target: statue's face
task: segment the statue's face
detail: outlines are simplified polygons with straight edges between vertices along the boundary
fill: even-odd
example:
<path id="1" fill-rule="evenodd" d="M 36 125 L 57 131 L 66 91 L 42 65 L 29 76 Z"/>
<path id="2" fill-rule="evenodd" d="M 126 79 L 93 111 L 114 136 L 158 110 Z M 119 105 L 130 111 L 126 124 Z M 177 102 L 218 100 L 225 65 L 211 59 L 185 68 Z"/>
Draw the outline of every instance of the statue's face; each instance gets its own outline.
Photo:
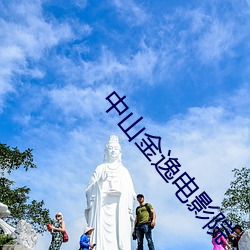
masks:
<path id="1" fill-rule="evenodd" d="M 108 152 L 109 158 L 113 160 L 118 158 L 118 157 L 120 153 L 120 145 L 116 143 L 109 143 L 108 146 Z"/>

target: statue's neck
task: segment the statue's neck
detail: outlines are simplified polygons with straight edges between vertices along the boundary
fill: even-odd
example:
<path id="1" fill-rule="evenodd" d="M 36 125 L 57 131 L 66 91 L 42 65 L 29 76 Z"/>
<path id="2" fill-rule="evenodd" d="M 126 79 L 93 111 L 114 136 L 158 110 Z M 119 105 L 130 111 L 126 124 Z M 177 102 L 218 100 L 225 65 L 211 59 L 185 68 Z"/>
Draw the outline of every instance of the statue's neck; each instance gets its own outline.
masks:
<path id="1" fill-rule="evenodd" d="M 119 164 L 120 162 L 118 157 L 114 159 L 110 158 L 108 159 L 108 163 L 113 164 Z"/>
<path id="2" fill-rule="evenodd" d="M 108 162 L 107 164 L 110 169 L 117 169 L 119 167 L 120 163 L 118 160 L 116 160 L 112 162 Z"/>

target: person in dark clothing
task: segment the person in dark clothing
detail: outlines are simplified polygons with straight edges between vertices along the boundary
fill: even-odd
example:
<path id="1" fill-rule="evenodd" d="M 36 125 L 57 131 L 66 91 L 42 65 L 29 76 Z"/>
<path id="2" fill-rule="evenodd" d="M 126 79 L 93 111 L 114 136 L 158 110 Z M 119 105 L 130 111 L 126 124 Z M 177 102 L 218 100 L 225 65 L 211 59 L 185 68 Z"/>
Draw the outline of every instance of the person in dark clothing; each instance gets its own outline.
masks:
<path id="1" fill-rule="evenodd" d="M 151 204 L 149 203 L 145 203 L 144 201 L 144 197 L 141 193 L 137 195 L 137 200 L 139 203 L 139 205 L 136 210 L 136 216 L 134 226 L 134 230 L 132 236 L 136 236 L 138 245 L 138 250 L 143 250 L 143 242 L 144 236 L 145 234 L 148 244 L 148 246 L 149 250 L 155 250 L 155 249 L 152 237 L 152 230 L 155 225 L 156 221 L 156 214 Z"/>
<path id="2" fill-rule="evenodd" d="M 229 241 L 230 241 L 234 250 L 239 250 L 238 243 L 240 239 L 244 232 L 241 227 L 240 225 L 235 225 L 234 228 L 233 228 L 236 234 L 231 234 L 227 237 L 229 237 Z"/>
<path id="3" fill-rule="evenodd" d="M 60 250 L 63 240 L 63 234 L 61 234 L 65 231 L 66 225 L 65 227 L 65 222 L 62 220 L 63 216 L 61 212 L 57 212 L 55 216 L 57 221 L 56 222 L 54 226 L 52 225 L 50 225 L 50 227 L 48 229 L 50 232 L 52 236 L 51 244 L 50 245 L 49 250 Z"/>

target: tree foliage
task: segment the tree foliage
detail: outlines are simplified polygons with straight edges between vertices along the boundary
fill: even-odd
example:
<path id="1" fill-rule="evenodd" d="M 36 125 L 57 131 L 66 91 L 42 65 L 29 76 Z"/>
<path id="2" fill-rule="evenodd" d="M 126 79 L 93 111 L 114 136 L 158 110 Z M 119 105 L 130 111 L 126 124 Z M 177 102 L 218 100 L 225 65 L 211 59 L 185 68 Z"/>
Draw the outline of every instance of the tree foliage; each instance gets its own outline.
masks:
<path id="1" fill-rule="evenodd" d="M 10 147 L 5 144 L 0 144 L 0 168 L 1 166 L 0 172 L 2 176 L 4 175 L 5 171 L 9 174 L 14 170 L 15 170 L 23 166 L 26 171 L 30 168 L 36 168 L 36 166 L 33 162 L 33 160 L 32 149 L 28 149 L 23 152 L 19 151 L 20 150 L 16 147 L 11 149 Z"/>
<path id="2" fill-rule="evenodd" d="M 0 202 L 6 204 L 11 212 L 11 216 L 5 220 L 14 227 L 20 219 L 25 220 L 32 225 L 36 232 L 41 233 L 46 230 L 45 225 L 52 221 L 49 215 L 49 210 L 43 207 L 45 202 L 43 201 L 30 200 L 29 194 L 31 189 L 26 186 L 21 187 L 17 188 L 14 188 L 14 182 L 6 178 L 5 177 L 6 173 L 9 174 L 14 170 L 16 170 L 22 166 L 26 171 L 31 168 L 37 168 L 33 161 L 32 149 L 28 149 L 21 153 L 17 148 L 11 148 L 4 144 L 0 144 L 0 169 L 1 173 L 0 182 Z"/>
<path id="3" fill-rule="evenodd" d="M 14 242 L 14 240 L 12 236 L 8 235 L 0 234 L 0 247 L 4 246 L 5 244 L 8 245 L 12 245 Z"/>
<path id="4" fill-rule="evenodd" d="M 241 169 L 233 169 L 234 175 L 235 180 L 230 183 L 230 188 L 225 192 L 225 196 L 222 202 L 221 210 L 227 217 L 228 221 L 241 225 L 245 229 L 247 230 L 250 217 L 250 169 L 245 167 Z"/>

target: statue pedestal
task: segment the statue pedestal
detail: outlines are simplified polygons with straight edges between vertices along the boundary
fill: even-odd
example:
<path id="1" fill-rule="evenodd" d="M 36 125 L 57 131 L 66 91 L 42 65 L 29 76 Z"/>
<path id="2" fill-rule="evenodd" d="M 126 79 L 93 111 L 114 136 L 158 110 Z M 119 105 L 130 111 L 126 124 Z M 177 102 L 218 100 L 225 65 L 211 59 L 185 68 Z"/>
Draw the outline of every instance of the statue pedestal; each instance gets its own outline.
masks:
<path id="1" fill-rule="evenodd" d="M 5 250 L 25 250 L 27 249 L 23 246 L 19 245 L 6 245 L 1 248 L 0 249 Z"/>

